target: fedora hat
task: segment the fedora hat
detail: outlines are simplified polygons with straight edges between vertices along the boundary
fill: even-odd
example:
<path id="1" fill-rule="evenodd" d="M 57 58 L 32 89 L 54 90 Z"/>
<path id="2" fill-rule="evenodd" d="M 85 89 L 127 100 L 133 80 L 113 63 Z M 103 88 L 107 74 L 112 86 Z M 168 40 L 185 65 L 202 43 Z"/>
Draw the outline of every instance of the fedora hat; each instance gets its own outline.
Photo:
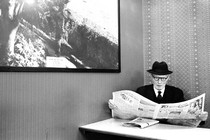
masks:
<path id="1" fill-rule="evenodd" d="M 152 66 L 152 67 L 153 68 L 146 71 L 152 74 L 161 75 L 167 75 L 172 73 L 173 72 L 168 70 L 168 66 L 166 62 L 162 61 L 163 62 L 159 62 L 155 61 Z"/>

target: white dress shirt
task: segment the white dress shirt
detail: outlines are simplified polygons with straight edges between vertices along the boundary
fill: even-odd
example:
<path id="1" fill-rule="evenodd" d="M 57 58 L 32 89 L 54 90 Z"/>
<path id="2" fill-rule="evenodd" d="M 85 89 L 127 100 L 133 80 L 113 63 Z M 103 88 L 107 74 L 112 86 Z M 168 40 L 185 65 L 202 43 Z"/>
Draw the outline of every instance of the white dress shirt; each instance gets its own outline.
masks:
<path id="1" fill-rule="evenodd" d="M 161 91 L 161 96 L 163 97 L 165 89 L 166 88 L 160 89 L 162 90 L 157 90 L 157 89 L 153 87 L 153 88 L 155 92 L 157 98 L 158 96 L 158 91 Z"/>

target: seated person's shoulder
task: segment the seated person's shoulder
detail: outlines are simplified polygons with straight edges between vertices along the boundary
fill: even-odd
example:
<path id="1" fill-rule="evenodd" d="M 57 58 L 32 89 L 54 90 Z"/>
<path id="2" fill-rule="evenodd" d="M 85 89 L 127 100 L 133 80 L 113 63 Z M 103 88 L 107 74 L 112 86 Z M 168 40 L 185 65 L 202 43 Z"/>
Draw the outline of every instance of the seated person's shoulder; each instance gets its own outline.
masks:
<path id="1" fill-rule="evenodd" d="M 165 87 L 169 90 L 167 91 L 170 92 L 170 96 L 173 97 L 174 100 L 172 101 L 177 102 L 181 102 L 185 100 L 184 98 L 184 94 L 182 90 L 179 88 L 174 86 L 170 86 L 168 85 Z"/>
<path id="2" fill-rule="evenodd" d="M 179 88 L 174 86 L 167 85 L 166 87 L 174 91 L 182 93 L 184 92 Z"/>
<path id="3" fill-rule="evenodd" d="M 148 89 L 153 88 L 153 86 L 151 85 L 143 85 L 145 86 L 138 87 L 136 91 L 138 92 L 139 91 L 144 91 Z"/>
<path id="4" fill-rule="evenodd" d="M 153 85 L 144 85 L 146 86 L 142 86 L 138 88 L 137 88 L 136 92 L 141 95 L 145 96 L 145 93 L 146 95 L 149 89 L 150 91 L 153 87 Z"/>

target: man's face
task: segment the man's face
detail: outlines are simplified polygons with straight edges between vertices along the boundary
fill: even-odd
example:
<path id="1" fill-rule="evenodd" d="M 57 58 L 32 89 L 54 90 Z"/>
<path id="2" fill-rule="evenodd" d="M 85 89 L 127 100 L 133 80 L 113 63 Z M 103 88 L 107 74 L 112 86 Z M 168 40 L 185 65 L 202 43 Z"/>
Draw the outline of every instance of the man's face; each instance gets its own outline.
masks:
<path id="1" fill-rule="evenodd" d="M 159 90 L 163 89 L 166 85 L 168 80 L 169 80 L 169 75 L 159 75 L 151 74 L 153 84 L 156 89 Z"/>

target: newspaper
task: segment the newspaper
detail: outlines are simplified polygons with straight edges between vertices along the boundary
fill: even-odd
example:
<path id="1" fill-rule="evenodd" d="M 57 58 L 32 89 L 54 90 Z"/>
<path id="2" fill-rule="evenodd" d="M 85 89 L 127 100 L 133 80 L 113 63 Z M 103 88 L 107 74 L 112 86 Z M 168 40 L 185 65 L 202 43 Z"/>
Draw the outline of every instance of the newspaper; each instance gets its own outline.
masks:
<path id="1" fill-rule="evenodd" d="M 177 103 L 158 104 L 148 99 L 133 91 L 129 90 L 120 90 L 122 91 L 117 91 L 112 93 L 113 95 L 113 102 L 117 107 L 116 109 L 112 110 L 112 117 L 115 117 L 125 119 L 132 119 L 138 117 L 148 118 L 155 119 L 196 119 L 197 115 L 204 111 L 204 109 L 205 93 L 194 98 L 189 100 Z"/>
<path id="2" fill-rule="evenodd" d="M 160 122 L 157 120 L 145 118 L 137 117 L 137 118 L 128 122 L 123 123 L 123 126 L 127 126 L 129 127 L 132 126 L 130 127 L 135 126 L 142 128 L 148 127 L 149 126 L 154 125 Z"/>

